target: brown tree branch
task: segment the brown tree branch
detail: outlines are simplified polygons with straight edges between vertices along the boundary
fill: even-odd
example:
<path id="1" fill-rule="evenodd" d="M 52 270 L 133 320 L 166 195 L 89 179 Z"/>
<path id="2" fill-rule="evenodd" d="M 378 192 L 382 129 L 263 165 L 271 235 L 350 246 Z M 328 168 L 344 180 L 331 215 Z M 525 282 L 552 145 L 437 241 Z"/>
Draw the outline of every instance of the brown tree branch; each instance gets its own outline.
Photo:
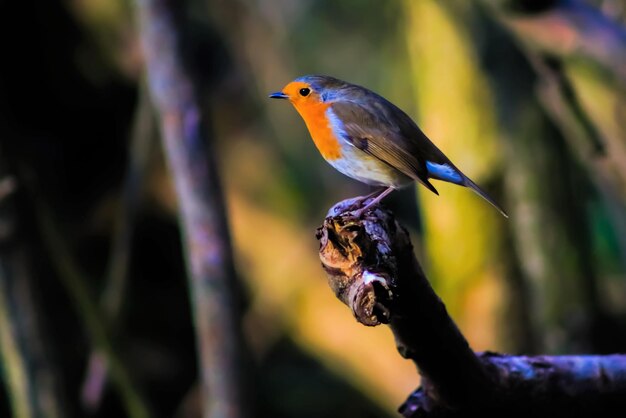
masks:
<path id="1" fill-rule="evenodd" d="M 399 352 L 404 357 L 414 361 L 422 376 L 422 387 L 409 397 L 400 410 L 405 417 L 428 416 L 458 416 L 469 412 L 521 416 L 554 416 L 554 412 L 575 414 L 597 412 L 617 414 L 612 407 L 626 407 L 626 356 L 542 356 L 532 357 L 503 355 L 492 353 L 475 354 L 446 311 L 445 307 L 433 290 L 415 258 L 407 232 L 395 220 L 390 212 L 379 208 L 358 220 L 350 212 L 360 203 L 355 200 L 347 200 L 334 205 L 317 234 L 320 244 L 320 257 L 331 287 L 339 299 L 349 306 L 358 322 L 370 326 L 388 324 L 393 332 Z"/>
<path id="2" fill-rule="evenodd" d="M 178 195 L 179 211 L 190 283 L 190 290 L 197 336 L 204 416 L 214 418 L 233 418 L 245 416 L 246 404 L 243 393 L 242 339 L 236 293 L 236 278 L 224 204 L 214 156 L 205 129 L 206 123 L 198 102 L 197 89 L 183 63 L 180 53 L 184 38 L 174 1 L 156 0 L 136 0 L 140 24 L 140 35 L 146 60 L 150 94 L 160 116 L 161 131 L 166 155 Z"/>

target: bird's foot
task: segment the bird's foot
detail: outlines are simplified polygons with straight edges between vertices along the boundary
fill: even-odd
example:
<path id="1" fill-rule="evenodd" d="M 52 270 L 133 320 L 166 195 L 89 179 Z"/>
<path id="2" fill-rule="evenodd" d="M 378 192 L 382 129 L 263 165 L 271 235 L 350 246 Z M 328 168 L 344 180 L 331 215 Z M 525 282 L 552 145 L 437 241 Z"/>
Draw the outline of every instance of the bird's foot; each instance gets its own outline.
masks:
<path id="1" fill-rule="evenodd" d="M 381 191 L 377 191 L 368 195 L 358 198 L 354 199 L 359 202 L 367 202 L 368 199 L 374 198 L 361 208 L 353 212 L 353 216 L 358 219 L 361 218 L 364 213 L 373 207 L 380 203 L 380 201 L 395 189 L 393 187 L 389 187 Z"/>

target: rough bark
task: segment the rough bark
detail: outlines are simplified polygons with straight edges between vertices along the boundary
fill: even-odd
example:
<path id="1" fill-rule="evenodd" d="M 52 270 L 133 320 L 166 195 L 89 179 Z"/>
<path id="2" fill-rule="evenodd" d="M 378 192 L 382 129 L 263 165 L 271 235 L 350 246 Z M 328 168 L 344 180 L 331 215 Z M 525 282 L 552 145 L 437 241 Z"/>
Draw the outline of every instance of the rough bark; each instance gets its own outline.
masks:
<path id="1" fill-rule="evenodd" d="M 361 203 L 357 200 L 347 200 L 334 205 L 317 234 L 320 244 L 320 257 L 331 287 L 338 298 L 350 308 L 358 322 L 370 326 L 388 324 L 394 334 L 398 350 L 402 356 L 415 362 L 422 376 L 422 386 L 412 394 L 399 410 L 406 417 L 429 416 L 461 416 L 471 412 L 490 415 L 525 416 L 532 412 L 535 417 L 559 414 L 581 415 L 600 412 L 615 417 L 626 405 L 626 356 L 515 356 L 492 353 L 475 354 L 447 312 L 445 306 L 434 292 L 415 257 L 407 232 L 395 220 L 391 212 L 378 208 L 357 219 L 351 212 Z"/>

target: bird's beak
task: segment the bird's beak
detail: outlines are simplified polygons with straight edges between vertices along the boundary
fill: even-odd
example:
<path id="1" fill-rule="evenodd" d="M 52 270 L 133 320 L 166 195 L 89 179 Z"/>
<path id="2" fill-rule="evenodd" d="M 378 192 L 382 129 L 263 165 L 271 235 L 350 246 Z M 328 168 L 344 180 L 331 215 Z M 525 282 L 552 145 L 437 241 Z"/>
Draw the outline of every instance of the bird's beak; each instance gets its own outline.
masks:
<path id="1" fill-rule="evenodd" d="M 274 92 L 269 95 L 269 98 L 278 99 L 288 99 L 289 97 L 289 96 L 282 92 Z"/>

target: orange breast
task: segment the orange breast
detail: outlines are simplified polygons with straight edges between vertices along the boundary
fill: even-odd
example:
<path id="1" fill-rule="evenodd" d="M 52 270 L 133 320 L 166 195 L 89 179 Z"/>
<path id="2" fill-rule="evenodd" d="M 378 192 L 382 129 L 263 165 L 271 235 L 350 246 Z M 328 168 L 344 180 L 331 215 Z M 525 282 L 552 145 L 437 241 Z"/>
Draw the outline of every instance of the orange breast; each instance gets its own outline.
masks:
<path id="1" fill-rule="evenodd" d="M 310 134 L 316 146 L 322 155 L 327 160 L 335 160 L 341 158 L 341 144 L 334 134 L 331 126 L 326 114 L 326 111 L 330 105 L 329 103 L 322 103 L 308 104 L 296 107 L 306 124 Z"/>

